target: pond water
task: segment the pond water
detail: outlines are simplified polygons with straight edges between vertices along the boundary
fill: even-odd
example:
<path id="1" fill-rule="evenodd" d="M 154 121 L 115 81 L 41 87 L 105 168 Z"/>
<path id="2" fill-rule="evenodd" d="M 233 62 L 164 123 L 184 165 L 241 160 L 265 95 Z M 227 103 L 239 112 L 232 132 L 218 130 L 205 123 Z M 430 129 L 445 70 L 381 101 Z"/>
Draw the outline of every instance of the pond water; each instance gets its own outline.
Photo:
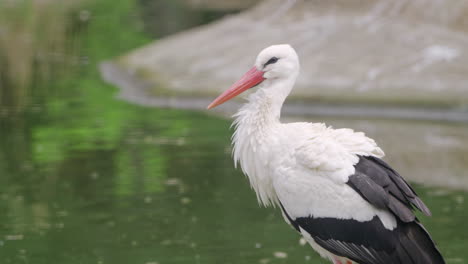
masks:
<path id="1" fill-rule="evenodd" d="M 97 71 L 97 62 L 148 41 L 127 34 L 92 35 L 82 50 L 86 61 L 74 74 L 56 82 L 54 92 L 49 94 L 39 93 L 32 95 L 32 103 L 23 114 L 2 115 L 0 121 L 0 256 L 1 263 L 22 264 L 99 264 L 234 263 L 325 263 L 307 246 L 300 246 L 298 235 L 284 223 L 278 209 L 259 207 L 246 179 L 239 170 L 234 169 L 230 153 L 230 121 L 195 111 L 171 110 L 138 106 L 115 99 L 117 90 L 101 81 Z M 421 216 L 422 221 L 432 234 L 449 263 L 468 263 L 468 230 L 466 223 L 468 208 L 468 196 L 465 192 L 417 185 L 416 189 L 435 215 L 430 218 Z M 91 15 L 103 20 L 112 18 L 105 15 L 115 2 L 107 0 L 108 6 L 91 11 Z M 126 30 L 126 21 L 105 22 L 111 30 Z M 106 40 L 120 44 L 109 48 L 102 44 Z M 389 137 L 385 144 L 398 144 Z M 2 113 L 13 113 L 3 106 Z M 122 14 L 112 9 L 113 17 Z M 329 120 L 341 124 L 354 123 Z"/>
<path id="2" fill-rule="evenodd" d="M 104 84 L 100 87 L 80 87 L 84 93 L 62 99 L 57 109 L 41 110 L 41 118 L 16 119 L 3 126 L 0 141 L 0 168 L 1 172 L 0 203 L 3 212 L 0 216 L 0 257 L 3 263 L 147 263 L 323 263 L 309 247 L 300 245 L 298 235 L 284 223 L 277 209 L 259 208 L 247 181 L 240 171 L 234 169 L 230 153 L 229 121 L 195 112 L 139 107 L 115 100 L 113 89 Z M 433 212 L 433 218 L 420 217 L 438 242 L 449 263 L 468 263 L 466 218 L 468 195 L 463 192 L 417 186 L 417 190 Z M 99 101 L 93 100 L 95 88 L 102 93 Z"/>

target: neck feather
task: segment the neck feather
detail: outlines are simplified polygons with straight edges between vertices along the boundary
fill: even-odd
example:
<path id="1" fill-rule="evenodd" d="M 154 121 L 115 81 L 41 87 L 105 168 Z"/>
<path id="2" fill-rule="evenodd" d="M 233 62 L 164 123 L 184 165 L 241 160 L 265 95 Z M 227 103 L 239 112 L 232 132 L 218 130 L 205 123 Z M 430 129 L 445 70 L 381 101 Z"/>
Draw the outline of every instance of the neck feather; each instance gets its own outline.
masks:
<path id="1" fill-rule="evenodd" d="M 248 102 L 233 116 L 236 118 L 235 122 L 236 126 L 241 125 L 247 125 L 261 129 L 271 123 L 279 122 L 282 106 L 286 98 L 289 94 L 295 82 L 295 76 L 294 78 L 282 79 L 267 80 L 263 83 L 261 85 L 256 92 L 252 94 L 248 97 Z"/>
<path id="2" fill-rule="evenodd" d="M 235 129 L 232 140 L 234 146 L 233 150 L 233 154 L 236 165 L 239 161 L 243 172 L 247 175 L 260 203 L 266 206 L 271 204 L 275 204 L 277 200 L 268 169 L 270 160 L 269 156 L 270 150 L 273 146 L 273 136 L 276 129 L 280 124 L 280 116 L 282 106 L 294 83 L 295 78 L 290 79 L 266 81 L 258 89 L 255 93 L 250 95 L 246 104 L 234 115 L 235 119 L 234 123 Z"/>

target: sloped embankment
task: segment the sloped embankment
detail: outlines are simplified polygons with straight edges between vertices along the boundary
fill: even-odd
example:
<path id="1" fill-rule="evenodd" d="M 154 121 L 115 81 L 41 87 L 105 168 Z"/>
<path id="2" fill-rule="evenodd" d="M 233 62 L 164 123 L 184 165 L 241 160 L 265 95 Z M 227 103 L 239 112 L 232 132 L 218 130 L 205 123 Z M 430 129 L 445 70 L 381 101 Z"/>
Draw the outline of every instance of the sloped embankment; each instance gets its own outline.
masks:
<path id="1" fill-rule="evenodd" d="M 367 103 L 371 104 L 382 103 L 413 105 L 460 107 L 468 103 L 468 0 L 445 1 L 425 0 L 369 1 L 296 1 L 266 0 L 251 9 L 236 15 L 227 17 L 219 21 L 165 38 L 131 52 L 112 62 L 121 70 L 146 84 L 151 95 L 215 95 L 226 88 L 250 66 L 259 50 L 273 43 L 291 43 L 297 50 L 301 59 L 302 71 L 292 97 L 308 100 L 332 102 Z"/>

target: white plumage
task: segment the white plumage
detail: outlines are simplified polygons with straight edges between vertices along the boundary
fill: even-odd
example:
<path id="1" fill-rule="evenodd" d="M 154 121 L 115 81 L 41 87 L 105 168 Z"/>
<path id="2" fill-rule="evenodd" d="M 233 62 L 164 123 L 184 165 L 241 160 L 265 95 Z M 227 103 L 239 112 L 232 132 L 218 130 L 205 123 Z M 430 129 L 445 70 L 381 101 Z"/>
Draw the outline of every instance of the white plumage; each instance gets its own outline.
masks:
<path id="1" fill-rule="evenodd" d="M 375 176 L 355 171 L 361 160 L 368 159 L 378 165 L 384 154 L 374 141 L 363 134 L 349 129 L 334 129 L 319 123 L 294 123 L 284 124 L 279 121 L 282 104 L 292 89 L 299 72 L 299 62 L 297 54 L 290 45 L 276 45 L 264 49 L 257 57 L 254 68 L 240 81 L 214 101 L 208 108 L 218 105 L 253 86 L 258 85 L 257 90 L 248 97 L 248 101 L 234 116 L 235 133 L 232 138 L 234 161 L 239 163 L 243 171 L 247 175 L 260 203 L 266 206 L 271 205 L 281 207 L 285 220 L 296 228 L 320 255 L 336 263 L 349 263 L 353 262 L 366 263 L 392 263 L 444 263 L 442 262 L 423 262 L 416 260 L 409 262 L 404 258 L 411 259 L 411 253 L 392 254 L 400 248 L 398 241 L 381 248 L 374 248 L 366 243 L 379 238 L 380 234 L 372 234 L 372 237 L 360 237 L 355 241 L 352 233 L 346 234 L 345 227 L 350 226 L 380 232 L 399 235 L 404 227 L 397 211 L 408 214 L 408 208 L 419 201 L 416 195 L 413 203 L 411 190 L 406 192 L 406 186 L 393 183 L 403 193 L 404 201 L 395 201 L 390 190 L 386 196 L 378 193 L 388 187 L 369 181 Z M 350 181 L 350 177 L 357 174 L 366 176 L 365 181 Z M 415 227 L 423 240 L 426 233 Z M 388 207 L 380 205 L 388 202 Z M 387 167 L 380 165 L 383 171 Z M 380 256 L 387 253 L 392 256 Z M 376 182 L 381 179 L 376 175 Z M 415 222 L 414 217 L 408 216 Z M 323 224 L 320 229 L 315 228 Z M 379 253 L 381 249 L 386 253 Z"/>

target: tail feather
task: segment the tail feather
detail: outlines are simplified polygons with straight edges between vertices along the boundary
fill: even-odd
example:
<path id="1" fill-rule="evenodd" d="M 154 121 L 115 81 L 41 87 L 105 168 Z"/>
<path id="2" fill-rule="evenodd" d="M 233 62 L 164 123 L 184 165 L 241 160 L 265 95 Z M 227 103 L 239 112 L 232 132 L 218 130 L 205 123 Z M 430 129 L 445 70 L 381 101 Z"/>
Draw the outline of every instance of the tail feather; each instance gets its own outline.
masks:
<path id="1" fill-rule="evenodd" d="M 397 249 L 398 254 L 403 261 L 401 263 L 428 264 L 445 264 L 445 261 L 442 256 L 429 234 L 421 224 L 416 221 L 410 223 L 406 223 L 402 225 L 402 232 L 400 236 L 400 243 Z M 411 258 L 411 262 L 407 262 L 408 258 Z"/>

